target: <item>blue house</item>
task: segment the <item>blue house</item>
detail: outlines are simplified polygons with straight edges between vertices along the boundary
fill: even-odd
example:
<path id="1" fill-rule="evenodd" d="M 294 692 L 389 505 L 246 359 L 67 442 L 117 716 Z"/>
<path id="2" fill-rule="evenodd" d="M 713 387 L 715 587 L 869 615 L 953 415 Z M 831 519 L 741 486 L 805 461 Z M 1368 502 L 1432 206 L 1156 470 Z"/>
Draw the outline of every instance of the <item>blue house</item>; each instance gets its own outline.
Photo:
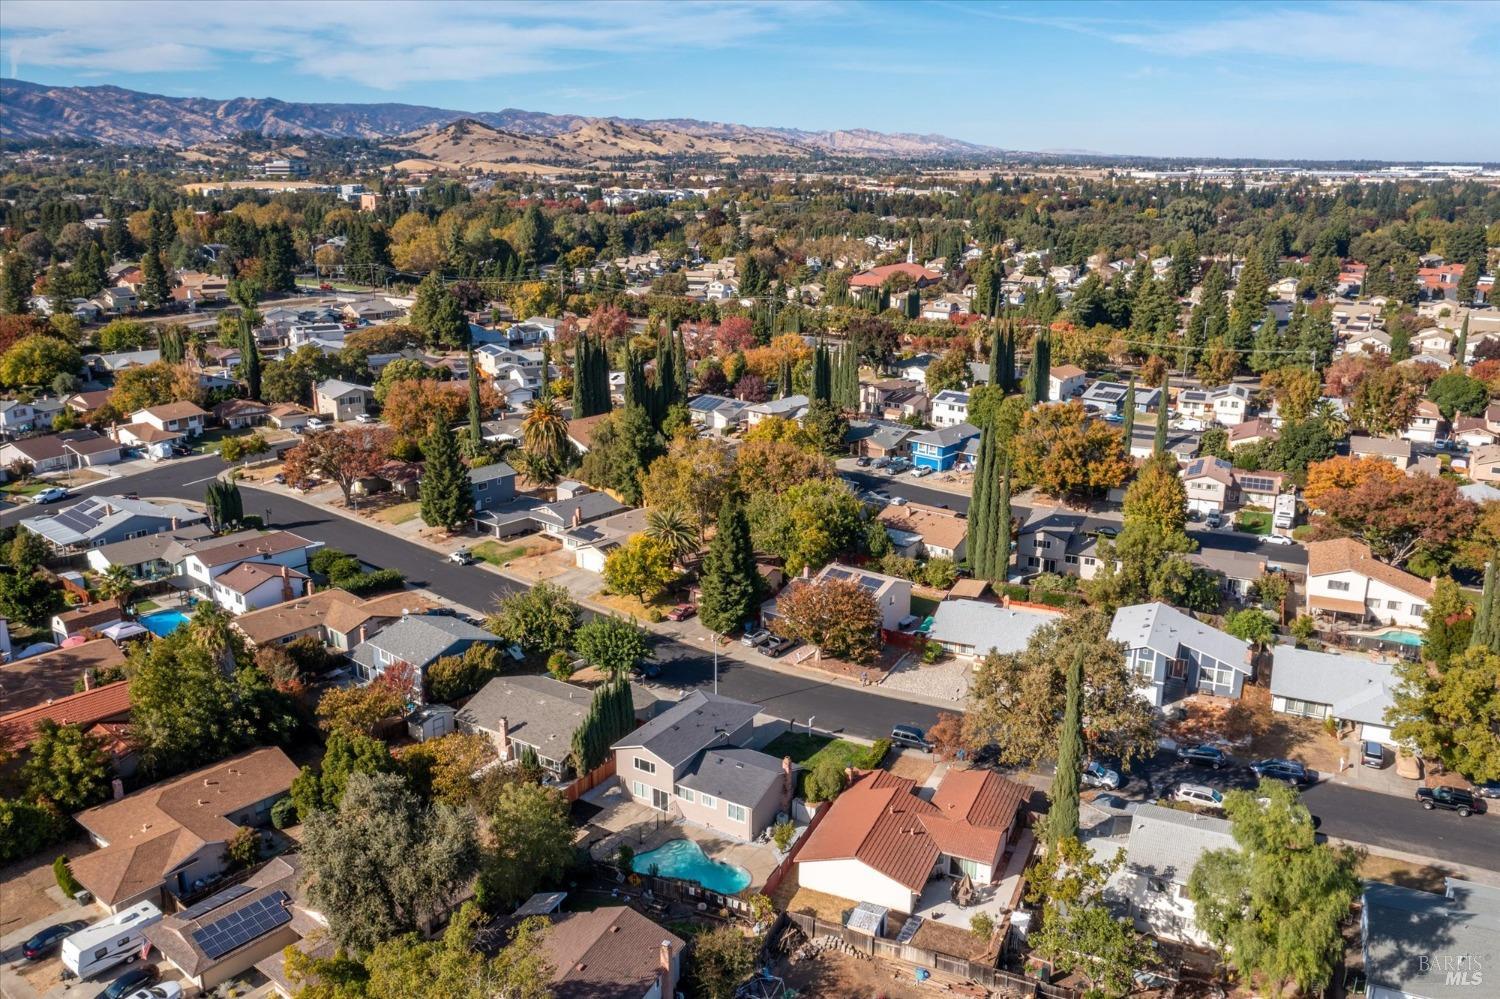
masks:
<path id="1" fill-rule="evenodd" d="M 513 500 L 516 494 L 515 486 L 516 474 L 513 468 L 503 461 L 498 461 L 471 469 L 468 474 L 473 507 L 476 512 L 485 511 Z"/>
<path id="2" fill-rule="evenodd" d="M 1117 610 L 1107 637 L 1125 646 L 1128 666 L 1139 692 L 1158 708 L 1197 692 L 1238 699 L 1245 681 L 1253 678 L 1254 670 L 1250 644 L 1199 621 L 1182 611 L 1159 602 L 1122 607 Z"/>
<path id="3" fill-rule="evenodd" d="M 946 471 L 962 459 L 967 445 L 979 438 L 981 431 L 970 423 L 958 424 L 918 434 L 909 439 L 913 464 L 918 467 L 930 468 L 936 471 Z"/>

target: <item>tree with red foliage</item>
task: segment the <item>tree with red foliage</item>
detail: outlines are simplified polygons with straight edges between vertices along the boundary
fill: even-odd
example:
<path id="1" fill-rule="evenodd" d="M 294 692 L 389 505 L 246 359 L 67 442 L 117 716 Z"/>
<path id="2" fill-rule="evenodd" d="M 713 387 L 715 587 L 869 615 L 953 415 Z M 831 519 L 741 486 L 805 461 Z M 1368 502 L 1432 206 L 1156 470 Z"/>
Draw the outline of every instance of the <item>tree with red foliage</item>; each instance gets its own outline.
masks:
<path id="1" fill-rule="evenodd" d="M 753 403 L 759 403 L 768 401 L 770 397 L 769 386 L 765 379 L 755 373 L 746 373 L 735 384 L 734 391 L 735 397 L 743 401 Z"/>
<path id="2" fill-rule="evenodd" d="M 867 664 L 874 660 L 879 650 L 880 611 L 873 596 L 855 581 L 831 578 L 818 581 L 794 583 L 777 598 L 778 627 L 788 636 L 817 646 L 819 659 L 824 653 L 852 663 Z"/>
<path id="3" fill-rule="evenodd" d="M 1403 564 L 1419 552 L 1436 557 L 1444 554 L 1473 531 L 1478 515 L 1476 505 L 1461 496 L 1454 480 L 1423 475 L 1393 477 L 1366 477 L 1350 488 L 1327 490 L 1319 500 L 1325 515 L 1313 522 L 1316 539 L 1351 537 L 1366 543 L 1376 557 L 1393 564 Z"/>
<path id="4" fill-rule="evenodd" d="M 294 483 L 314 473 L 338 484 L 348 506 L 354 483 L 373 474 L 390 456 L 391 447 L 396 438 L 395 433 L 385 427 L 354 426 L 310 435 L 303 442 L 288 452 L 283 468 L 287 480 Z"/>
<path id="5" fill-rule="evenodd" d="M 1324 375 L 1327 392 L 1332 397 L 1346 399 L 1352 397 L 1362 381 L 1370 375 L 1389 367 L 1389 359 L 1384 355 L 1375 355 L 1360 353 L 1343 354 L 1327 368 Z"/>
<path id="6" fill-rule="evenodd" d="M 29 314 L 9 315 L 0 315 L 0 354 L 2 354 L 17 342 L 28 337 L 36 335 L 58 335 L 56 329 L 44 319 Z"/>
<path id="7" fill-rule="evenodd" d="M 737 351 L 746 351 L 758 345 L 751 320 L 744 316 L 726 316 L 717 328 L 715 337 L 719 356 L 725 357 Z"/>
<path id="8" fill-rule="evenodd" d="M 932 726 L 927 729 L 926 736 L 932 746 L 932 751 L 942 760 L 951 760 L 964 748 L 963 735 L 963 715 L 951 712 L 941 712 Z"/>
<path id="9" fill-rule="evenodd" d="M 589 334 L 606 342 L 630 335 L 630 317 L 625 311 L 615 306 L 605 305 L 595 309 L 589 317 L 588 330 Z"/>

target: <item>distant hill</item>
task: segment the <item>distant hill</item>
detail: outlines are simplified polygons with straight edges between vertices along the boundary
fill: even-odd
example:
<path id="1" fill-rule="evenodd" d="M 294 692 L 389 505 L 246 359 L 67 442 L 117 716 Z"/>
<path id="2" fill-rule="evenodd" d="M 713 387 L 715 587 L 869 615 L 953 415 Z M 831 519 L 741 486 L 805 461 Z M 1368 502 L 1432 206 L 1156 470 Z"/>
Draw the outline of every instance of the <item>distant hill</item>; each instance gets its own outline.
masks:
<path id="1" fill-rule="evenodd" d="M 123 145 L 188 147 L 251 132 L 272 136 L 306 136 L 395 140 L 393 145 L 425 159 L 462 164 L 511 159 L 574 163 L 680 155 L 714 155 L 730 159 L 756 155 L 933 158 L 995 154 L 998 150 L 937 135 L 889 134 L 861 129 L 822 131 L 759 127 L 685 119 L 645 120 L 542 113 L 513 109 L 490 112 L 468 112 L 405 104 L 347 104 L 290 102 L 267 98 L 208 99 L 159 96 L 113 86 L 54 87 L 13 79 L 0 80 L 0 137 L 17 141 L 69 138 Z M 457 135 L 450 126 L 464 125 Z"/>

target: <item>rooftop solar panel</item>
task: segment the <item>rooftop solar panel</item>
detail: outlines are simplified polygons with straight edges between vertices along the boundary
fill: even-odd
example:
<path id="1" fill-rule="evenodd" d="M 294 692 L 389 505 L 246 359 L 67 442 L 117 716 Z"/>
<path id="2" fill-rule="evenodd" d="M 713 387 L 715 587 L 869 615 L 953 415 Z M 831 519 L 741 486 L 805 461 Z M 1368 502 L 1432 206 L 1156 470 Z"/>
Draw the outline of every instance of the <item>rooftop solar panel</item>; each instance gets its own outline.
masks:
<path id="1" fill-rule="evenodd" d="M 284 903 L 290 899 L 286 892 L 278 890 L 235 911 L 192 933 L 193 940 L 210 960 L 215 960 L 280 926 L 290 922 L 292 915 Z"/>
<path id="2" fill-rule="evenodd" d="M 185 921 L 192 921 L 200 918 L 207 913 L 227 903 L 254 890 L 247 885 L 235 885 L 220 891 L 176 914 L 176 918 Z"/>

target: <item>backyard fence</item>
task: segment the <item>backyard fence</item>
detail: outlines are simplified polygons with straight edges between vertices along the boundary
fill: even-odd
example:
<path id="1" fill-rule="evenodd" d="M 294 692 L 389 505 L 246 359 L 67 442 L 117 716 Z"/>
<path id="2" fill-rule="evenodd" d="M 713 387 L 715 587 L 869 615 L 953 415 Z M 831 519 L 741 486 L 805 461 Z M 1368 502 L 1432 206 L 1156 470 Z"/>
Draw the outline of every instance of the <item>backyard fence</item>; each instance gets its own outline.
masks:
<path id="1" fill-rule="evenodd" d="M 614 756 L 610 755 L 602 764 L 586 775 L 577 778 L 564 788 L 565 799 L 570 803 L 576 801 L 584 794 L 615 776 L 616 768 Z"/>
<path id="2" fill-rule="evenodd" d="M 798 855 L 826 814 L 831 811 L 831 803 L 825 802 L 814 814 L 801 834 L 792 845 L 788 853 L 767 878 L 761 892 L 769 897 L 775 893 L 785 878 L 793 869 Z"/>
<path id="3" fill-rule="evenodd" d="M 707 889 L 695 882 L 640 873 L 633 875 L 638 879 L 643 898 L 649 892 L 650 902 L 677 902 L 696 907 L 701 906 L 706 913 L 716 916 L 721 909 L 749 919 L 753 918 L 751 905 L 746 898 L 721 893 Z M 595 873 L 603 879 L 623 882 L 624 878 L 616 865 L 602 861 L 595 861 Z"/>
<path id="4" fill-rule="evenodd" d="M 785 917 L 788 922 L 797 926 L 809 940 L 832 936 L 840 940 L 854 951 L 884 960 L 896 960 L 958 978 L 976 982 L 1006 995 L 1035 997 L 1039 999 L 1078 999 L 1079 994 L 1074 990 L 1041 982 L 980 962 L 931 950 L 895 939 L 876 937 L 846 929 L 842 924 L 826 921 L 808 913 L 786 912 Z"/>

